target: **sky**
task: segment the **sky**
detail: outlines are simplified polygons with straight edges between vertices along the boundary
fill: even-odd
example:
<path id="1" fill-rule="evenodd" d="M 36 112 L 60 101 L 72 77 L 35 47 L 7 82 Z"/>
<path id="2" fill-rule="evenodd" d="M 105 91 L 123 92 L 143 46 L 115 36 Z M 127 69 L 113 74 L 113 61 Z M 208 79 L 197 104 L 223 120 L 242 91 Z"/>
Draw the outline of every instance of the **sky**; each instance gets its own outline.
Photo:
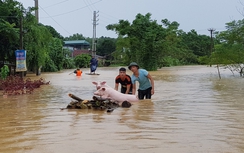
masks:
<path id="1" fill-rule="evenodd" d="M 234 20 L 242 20 L 244 16 L 244 0 L 38 0 L 39 6 L 39 22 L 45 25 L 50 25 L 60 34 L 65 37 L 71 36 L 76 33 L 81 34 L 85 37 L 93 38 L 93 13 L 95 10 L 97 14 L 96 37 L 98 38 L 102 36 L 106 37 L 117 38 L 117 35 L 115 31 L 107 30 L 106 26 L 110 24 L 115 24 L 119 22 L 119 20 L 128 20 L 131 24 L 138 13 L 144 15 L 151 12 L 151 19 L 156 20 L 160 25 L 162 19 L 167 19 L 171 22 L 175 21 L 180 24 L 179 29 L 181 29 L 185 32 L 188 32 L 194 29 L 199 34 L 211 35 L 208 29 L 212 28 L 218 31 L 226 31 L 225 24 Z M 35 2 L 34 0 L 17 0 L 23 4 L 25 8 L 32 7 L 34 6 Z"/>

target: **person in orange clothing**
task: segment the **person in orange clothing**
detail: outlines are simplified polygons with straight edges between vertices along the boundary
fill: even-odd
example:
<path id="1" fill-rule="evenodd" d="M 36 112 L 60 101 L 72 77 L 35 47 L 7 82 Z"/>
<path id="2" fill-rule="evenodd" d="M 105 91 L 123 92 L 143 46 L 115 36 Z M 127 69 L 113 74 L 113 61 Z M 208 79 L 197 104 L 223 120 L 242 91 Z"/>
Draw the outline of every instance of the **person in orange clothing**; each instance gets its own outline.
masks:
<path id="1" fill-rule="evenodd" d="M 76 73 L 76 76 L 81 76 L 82 75 L 82 71 L 78 68 L 73 72 Z"/>

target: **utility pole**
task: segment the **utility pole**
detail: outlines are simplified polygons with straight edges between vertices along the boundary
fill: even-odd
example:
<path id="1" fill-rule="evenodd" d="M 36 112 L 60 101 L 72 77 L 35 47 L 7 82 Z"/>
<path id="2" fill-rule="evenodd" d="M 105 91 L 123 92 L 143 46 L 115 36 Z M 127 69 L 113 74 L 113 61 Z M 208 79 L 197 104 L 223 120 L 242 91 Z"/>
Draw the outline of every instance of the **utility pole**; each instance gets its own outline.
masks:
<path id="1" fill-rule="evenodd" d="M 211 44 L 210 49 L 210 56 L 211 56 L 213 49 L 213 33 L 215 30 L 216 29 L 211 28 L 207 30 L 210 31 Z"/>
<path id="2" fill-rule="evenodd" d="M 212 28 L 208 29 L 208 31 L 210 31 L 211 44 L 210 51 L 210 59 L 213 51 L 214 45 L 213 36 L 213 32 L 216 30 Z M 219 79 L 221 79 L 220 71 L 219 70 L 219 65 L 217 61 L 217 67 L 218 71 Z M 211 59 L 210 60 L 210 68 L 212 66 Z"/>
<path id="3" fill-rule="evenodd" d="M 21 13 L 20 18 L 20 28 L 19 31 L 20 29 L 19 35 L 20 33 L 20 50 L 23 50 L 23 18 Z"/>
<path id="4" fill-rule="evenodd" d="M 35 8 L 36 8 L 35 12 L 35 16 L 37 20 L 38 24 L 39 22 L 39 13 L 38 0 L 34 0 L 35 2 Z"/>
<path id="5" fill-rule="evenodd" d="M 97 24 L 98 18 L 97 20 L 98 14 L 98 12 L 94 11 L 93 14 L 93 32 L 92 47 L 92 57 L 93 55 L 96 59 L 96 42 L 97 44 L 96 35 L 96 25 L 99 25 Z"/>
<path id="6" fill-rule="evenodd" d="M 20 43 L 19 41 L 20 45 L 19 43 L 20 46 L 20 50 L 23 50 L 24 49 L 23 44 L 23 19 L 22 14 L 21 12 L 20 19 L 20 27 L 19 31 L 20 29 L 19 33 L 20 37 L 19 36 L 20 39 Z M 22 71 L 20 72 L 21 78 L 24 78 L 24 71 Z"/>
<path id="7" fill-rule="evenodd" d="M 213 50 L 213 32 L 216 30 L 212 28 L 209 28 L 208 31 L 210 31 L 210 37 L 211 41 L 210 44 L 211 42 L 210 49 L 210 56 L 209 54 L 210 60 L 210 68 L 212 66 L 211 61 L 211 57 Z"/>
<path id="8" fill-rule="evenodd" d="M 37 20 L 37 23 L 39 23 L 39 13 L 38 0 L 34 0 L 35 2 L 35 8 L 36 8 L 35 12 L 35 16 Z M 41 74 L 41 67 L 36 66 L 36 76 L 42 75 Z"/>

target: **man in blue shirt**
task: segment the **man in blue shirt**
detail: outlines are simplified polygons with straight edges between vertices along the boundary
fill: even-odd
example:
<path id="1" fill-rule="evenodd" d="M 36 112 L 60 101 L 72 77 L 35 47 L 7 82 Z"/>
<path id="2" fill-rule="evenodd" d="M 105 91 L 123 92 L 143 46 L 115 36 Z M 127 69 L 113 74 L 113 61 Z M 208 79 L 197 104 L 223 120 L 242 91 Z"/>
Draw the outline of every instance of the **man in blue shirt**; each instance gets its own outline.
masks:
<path id="1" fill-rule="evenodd" d="M 140 82 L 139 83 L 138 96 L 139 99 L 144 99 L 144 96 L 147 99 L 151 99 L 151 95 L 155 94 L 154 93 L 154 81 L 150 74 L 149 74 L 147 70 L 143 69 L 139 69 L 138 63 L 132 62 L 128 67 L 133 73 L 131 77 L 132 81 L 133 88 L 132 90 L 132 94 L 135 94 L 136 92 L 136 81 Z"/>

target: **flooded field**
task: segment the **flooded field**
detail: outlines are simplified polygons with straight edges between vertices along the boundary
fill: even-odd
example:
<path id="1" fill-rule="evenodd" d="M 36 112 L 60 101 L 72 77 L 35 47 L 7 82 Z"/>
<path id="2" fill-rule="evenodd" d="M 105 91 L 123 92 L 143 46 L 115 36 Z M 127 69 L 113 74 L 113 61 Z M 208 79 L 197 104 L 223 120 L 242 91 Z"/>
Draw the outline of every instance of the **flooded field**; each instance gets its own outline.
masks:
<path id="1" fill-rule="evenodd" d="M 228 70 L 220 69 L 222 79 L 219 79 L 216 67 L 198 66 L 181 66 L 177 67 L 170 67 L 150 72 L 155 81 L 155 93 L 150 100 L 143 100 L 129 108 L 117 108 L 111 114 L 104 111 L 88 109 L 79 110 L 69 109 L 62 110 L 59 108 L 65 107 L 73 100 L 68 96 L 69 92 L 83 99 L 92 99 L 93 93 L 96 87 L 90 82 L 95 81 L 107 81 L 107 84 L 114 87 L 114 80 L 118 72 L 119 67 L 111 68 L 98 68 L 97 72 L 101 75 L 86 75 L 90 69 L 83 69 L 83 75 L 79 78 L 73 75 L 68 74 L 74 70 L 66 70 L 56 73 L 42 73 L 42 75 L 37 77 L 31 74 L 26 75 L 33 80 L 37 79 L 41 77 L 50 82 L 50 85 L 44 85 L 40 88 L 35 90 L 33 94 L 3 97 L 1 92 L 0 99 L 0 152 L 7 153 L 65 153 L 69 152 L 74 153 L 136 153 L 222 153 L 244 153 L 244 78 L 239 77 L 239 75 L 233 76 Z M 127 74 L 132 74 L 129 70 Z"/>

